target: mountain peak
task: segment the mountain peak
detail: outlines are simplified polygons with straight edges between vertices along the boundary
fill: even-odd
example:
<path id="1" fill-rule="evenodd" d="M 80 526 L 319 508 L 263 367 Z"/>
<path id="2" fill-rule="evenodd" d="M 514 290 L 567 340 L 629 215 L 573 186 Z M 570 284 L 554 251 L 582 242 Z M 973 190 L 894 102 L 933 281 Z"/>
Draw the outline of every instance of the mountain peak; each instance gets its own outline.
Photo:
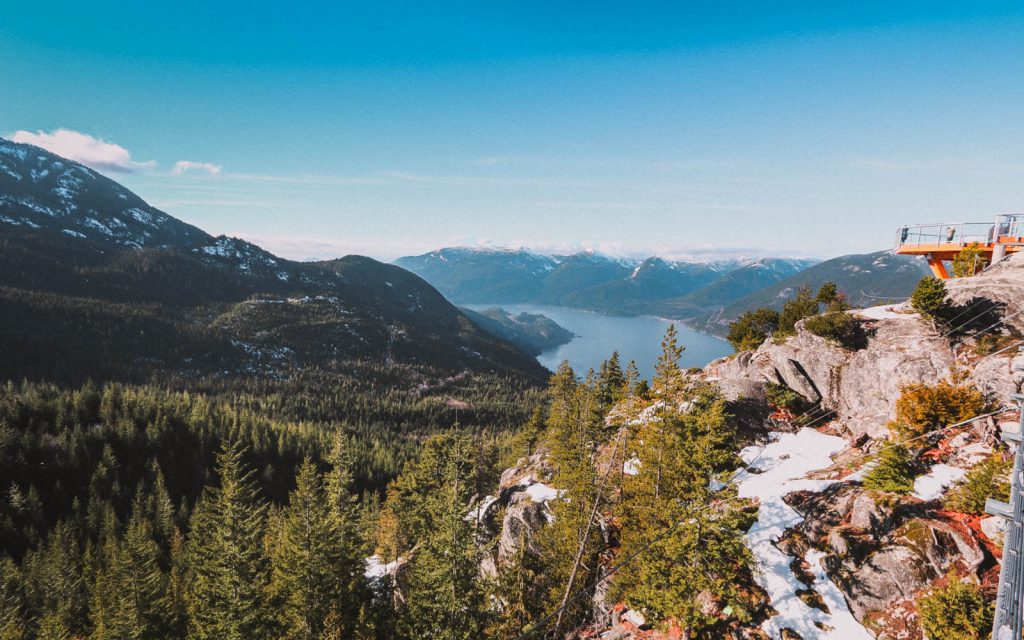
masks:
<path id="1" fill-rule="evenodd" d="M 143 199 L 116 182 L 77 162 L 66 159 L 36 146 L 18 143 L 0 138 L 0 222 L 17 226 L 55 231 L 76 238 L 87 239 L 99 244 L 134 248 L 151 247 L 169 247 L 186 248 L 210 240 L 210 236 L 201 230 L 148 205 Z"/>

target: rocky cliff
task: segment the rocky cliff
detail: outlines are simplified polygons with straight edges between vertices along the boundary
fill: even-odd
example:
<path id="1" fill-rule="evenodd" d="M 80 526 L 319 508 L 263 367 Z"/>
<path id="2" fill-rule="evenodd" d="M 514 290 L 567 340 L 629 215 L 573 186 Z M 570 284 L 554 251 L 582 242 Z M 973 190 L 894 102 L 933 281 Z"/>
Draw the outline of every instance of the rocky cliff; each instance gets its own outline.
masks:
<path id="1" fill-rule="evenodd" d="M 757 581 L 765 590 L 763 615 L 744 628 L 731 631 L 733 638 L 843 638 L 922 639 L 915 602 L 925 593 L 951 579 L 974 581 L 991 597 L 1001 554 L 1001 525 L 996 519 L 948 511 L 942 500 L 948 489 L 978 463 L 1006 450 L 998 431 L 1019 428 L 1009 395 L 1021 392 L 1024 375 L 1013 372 L 1013 364 L 1024 365 L 1024 355 L 1018 350 L 1020 321 L 1024 316 L 1024 257 L 1020 255 L 973 278 L 948 282 L 949 301 L 971 315 L 970 304 L 995 314 L 1000 323 L 984 333 L 953 332 L 918 315 L 906 304 L 851 312 L 869 336 L 865 347 L 852 351 L 812 333 L 800 322 L 795 336 L 782 340 L 769 340 L 756 349 L 713 362 L 694 377 L 715 384 L 735 406 L 761 404 L 768 415 L 769 390 L 781 385 L 799 394 L 816 420 L 810 425 L 783 412 L 767 427 L 789 429 L 789 434 L 770 434 L 766 441 L 752 443 L 742 454 L 751 467 L 736 478 L 741 494 L 758 500 L 761 513 L 747 540 L 759 563 Z M 909 384 L 933 385 L 944 379 L 978 388 L 992 407 L 1008 410 L 914 444 L 920 468 L 912 491 L 905 495 L 867 490 L 861 482 L 874 463 L 873 454 L 884 448 L 902 389 Z M 489 501 L 483 512 L 489 539 L 498 541 L 484 571 L 500 571 L 505 558 L 548 522 L 546 501 L 558 499 L 557 489 L 544 484 L 551 474 L 542 451 L 504 472 L 498 497 Z M 628 610 L 620 604 L 600 601 L 596 605 L 598 623 L 574 636 L 625 639 L 674 637 L 646 626 L 642 612 Z M 657 403 L 615 407 L 609 419 L 628 429 Z M 998 349 L 984 347 L 985 338 L 998 337 Z"/>

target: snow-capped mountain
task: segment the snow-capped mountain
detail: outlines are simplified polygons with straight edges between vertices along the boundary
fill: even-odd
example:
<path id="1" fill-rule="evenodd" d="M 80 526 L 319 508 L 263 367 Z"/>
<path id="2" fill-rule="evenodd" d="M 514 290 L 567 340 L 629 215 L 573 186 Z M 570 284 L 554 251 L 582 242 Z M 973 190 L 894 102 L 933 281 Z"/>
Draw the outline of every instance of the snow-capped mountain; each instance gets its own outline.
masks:
<path id="1" fill-rule="evenodd" d="M 722 281 L 723 288 L 713 300 L 715 304 L 724 304 L 753 290 L 773 283 L 815 263 L 809 260 L 765 259 L 758 260 L 729 258 L 718 261 L 669 260 L 655 256 L 644 259 L 614 257 L 591 251 L 565 255 L 547 255 L 521 250 L 477 249 L 459 247 L 443 249 L 419 256 L 401 258 L 395 263 L 419 274 L 453 300 L 470 303 L 537 303 L 561 305 L 616 314 L 636 314 L 662 312 L 661 302 L 681 297 Z M 736 283 L 729 285 L 728 275 L 739 272 Z M 731 296 L 726 301 L 718 297 L 727 293 Z"/>
<path id="2" fill-rule="evenodd" d="M 210 240 L 210 236 L 201 230 L 159 211 L 116 182 L 78 163 L 70 161 L 35 146 L 15 143 L 0 138 L 0 222 L 30 228 L 58 231 L 72 237 L 86 239 L 102 244 L 129 247 L 187 247 Z"/>
<path id="3" fill-rule="evenodd" d="M 506 372 L 541 380 L 545 372 L 535 360 L 470 321 L 422 279 L 401 268 L 354 255 L 322 263 L 300 263 L 282 259 L 247 241 L 209 234 L 152 207 L 119 184 L 77 163 L 32 146 L 0 140 L 0 377 L 41 376 L 56 380 L 146 377 L 159 370 L 173 374 L 227 376 L 241 374 L 291 372 L 358 362 L 383 367 L 400 364 L 447 375 L 455 371 Z"/>

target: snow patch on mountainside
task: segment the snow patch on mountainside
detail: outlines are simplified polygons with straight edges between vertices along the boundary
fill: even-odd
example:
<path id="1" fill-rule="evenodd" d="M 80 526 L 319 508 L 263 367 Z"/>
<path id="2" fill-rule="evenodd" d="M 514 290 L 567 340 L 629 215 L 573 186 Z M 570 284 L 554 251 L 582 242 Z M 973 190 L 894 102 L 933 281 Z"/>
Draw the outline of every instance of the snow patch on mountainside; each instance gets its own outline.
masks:
<path id="1" fill-rule="evenodd" d="M 847 446 L 844 439 L 805 428 L 796 433 L 773 433 L 775 440 L 764 447 L 752 446 L 741 451 L 741 456 L 751 467 L 736 476 L 740 497 L 756 498 L 760 501 L 758 519 L 745 536 L 745 541 L 760 564 L 760 572 L 755 578 L 769 595 L 772 608 L 778 613 L 761 626 L 772 640 L 780 639 L 784 629 L 790 629 L 806 639 L 815 638 L 826 640 L 870 640 L 871 636 L 853 617 L 841 594 L 820 567 L 820 558 L 808 557 L 815 575 L 815 585 L 806 585 L 796 578 L 791 568 L 794 558 L 782 552 L 775 545 L 785 532 L 802 521 L 803 517 L 783 500 L 786 495 L 795 491 L 821 492 L 835 481 L 807 479 L 809 472 L 831 466 L 831 456 Z M 806 589 L 812 587 L 827 601 L 830 613 L 808 606 L 796 593 L 798 588 Z"/>

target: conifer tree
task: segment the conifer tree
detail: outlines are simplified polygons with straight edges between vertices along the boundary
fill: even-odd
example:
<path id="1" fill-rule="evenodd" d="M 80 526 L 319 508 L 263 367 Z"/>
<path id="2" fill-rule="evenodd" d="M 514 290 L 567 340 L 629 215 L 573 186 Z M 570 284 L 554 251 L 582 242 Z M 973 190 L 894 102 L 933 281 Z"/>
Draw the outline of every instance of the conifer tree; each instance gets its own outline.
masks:
<path id="1" fill-rule="evenodd" d="M 541 560 L 546 569 L 537 586 L 544 597 L 545 608 L 551 610 L 562 606 L 567 590 L 590 583 L 599 567 L 597 561 L 601 548 L 600 536 L 593 535 L 593 519 L 596 504 L 604 498 L 597 493 L 598 483 L 595 459 L 598 448 L 607 437 L 596 384 L 590 378 L 584 384 L 577 381 L 571 368 L 564 362 L 549 383 L 550 406 L 548 424 L 548 433 L 555 470 L 553 482 L 562 493 L 563 499 L 552 501 L 549 505 L 555 521 L 540 531 L 537 537 Z M 561 616 L 562 629 L 571 628 L 583 622 L 587 613 L 586 603 L 581 599 L 571 603 Z"/>
<path id="2" fill-rule="evenodd" d="M 795 334 L 795 324 L 803 319 L 818 313 L 819 303 L 809 285 L 805 285 L 798 288 L 796 295 L 785 303 L 779 317 L 779 325 L 776 334 L 783 337 Z"/>
<path id="3" fill-rule="evenodd" d="M 864 477 L 863 484 L 866 489 L 895 493 L 906 494 L 913 490 L 916 473 L 914 458 L 904 444 L 894 443 L 885 446 L 874 459 L 874 465 Z"/>
<path id="4" fill-rule="evenodd" d="M 21 575 L 15 562 L 10 557 L 0 557 L 0 640 L 25 640 L 28 636 L 28 612 Z"/>
<path id="5" fill-rule="evenodd" d="M 722 399 L 704 388 L 691 398 L 691 407 L 681 414 L 675 407 L 666 407 L 641 426 L 635 440 L 640 463 L 637 475 L 627 480 L 627 497 L 621 507 L 623 516 L 621 556 L 629 557 L 645 548 L 633 563 L 625 566 L 614 583 L 616 592 L 632 606 L 644 609 L 655 622 L 673 620 L 695 632 L 716 621 L 702 613 L 695 597 L 703 591 L 709 591 L 742 615 L 742 600 L 738 585 L 751 563 L 750 552 L 742 542 L 743 518 L 739 512 L 720 500 L 736 495 L 733 486 L 715 491 L 710 483 L 715 474 L 732 463 L 732 437 Z M 649 545 L 651 538 L 658 535 L 658 544 Z"/>
<path id="6" fill-rule="evenodd" d="M 626 380 L 621 368 L 619 353 L 615 351 L 608 360 L 604 361 L 601 365 L 598 378 L 599 390 L 599 400 L 605 411 L 624 397 Z"/>
<path id="7" fill-rule="evenodd" d="M 635 360 L 630 360 L 627 366 L 624 378 L 624 395 L 629 396 L 638 396 L 637 387 L 640 381 L 639 371 Z"/>
<path id="8" fill-rule="evenodd" d="M 364 546 L 360 526 L 362 513 L 353 493 L 354 471 L 354 460 L 345 434 L 340 432 L 335 436 L 329 459 L 331 469 L 327 475 L 325 485 L 326 496 L 329 508 L 328 514 L 335 532 L 335 557 L 334 576 L 341 588 L 337 593 L 332 607 L 331 624 L 327 625 L 326 632 L 350 637 L 354 630 L 359 628 L 358 620 L 361 603 L 371 597 L 364 575 Z"/>
<path id="9" fill-rule="evenodd" d="M 662 351 L 655 365 L 655 375 L 653 381 L 653 391 L 659 398 L 670 400 L 682 390 L 685 380 L 678 364 L 685 347 L 678 344 L 678 333 L 674 324 L 670 324 L 661 343 Z"/>
<path id="10" fill-rule="evenodd" d="M 338 570 L 343 561 L 341 535 L 320 476 L 314 464 L 307 458 L 299 468 L 295 488 L 289 497 L 289 503 L 280 516 L 279 532 L 271 545 L 272 579 L 270 590 L 273 595 L 284 638 L 311 640 L 322 637 L 330 612 L 338 607 L 341 594 L 346 585 L 339 579 Z"/>
<path id="11" fill-rule="evenodd" d="M 969 470 L 965 477 L 947 492 L 944 502 L 946 509 L 978 515 L 984 514 L 985 500 L 991 497 L 1005 502 L 1009 502 L 1010 488 L 1010 472 L 1013 464 L 1010 458 L 1006 458 L 1000 453 L 995 453 Z"/>
<path id="12" fill-rule="evenodd" d="M 522 534 L 515 553 L 499 567 L 498 575 L 494 588 L 494 597 L 499 604 L 497 613 L 487 636 L 495 638 L 516 638 L 528 630 L 544 613 L 543 605 L 544 601 L 537 592 L 536 586 L 543 572 L 543 565 Z"/>
<path id="13" fill-rule="evenodd" d="M 189 616 L 188 636 L 197 640 L 245 640 L 273 637 L 269 617 L 271 613 L 264 596 L 269 574 L 263 544 L 266 507 L 259 501 L 252 477 L 253 473 L 243 463 L 243 448 L 236 443 L 226 446 L 217 457 L 218 485 L 209 488 L 194 511 L 188 547 L 188 568 L 187 605 Z"/>
<path id="14" fill-rule="evenodd" d="M 27 578 L 26 590 L 30 608 L 39 615 L 37 638 L 63 638 L 84 633 L 88 609 L 88 595 L 84 572 L 84 563 L 81 548 L 75 534 L 74 528 L 70 522 L 62 521 L 51 532 L 44 547 L 29 554 L 24 561 Z"/>
<path id="15" fill-rule="evenodd" d="M 425 514 L 430 533 L 419 540 L 419 546 L 410 561 L 406 602 L 399 621 L 401 632 L 405 638 L 435 638 L 441 640 L 471 640 L 481 637 L 487 621 L 487 606 L 484 590 L 478 577 L 480 556 L 475 543 L 473 523 L 465 517 L 474 482 L 473 474 L 472 442 L 466 435 L 453 434 L 440 437 L 432 462 L 437 465 L 432 471 L 439 481 L 435 489 L 425 497 Z"/>
<path id="16" fill-rule="evenodd" d="M 127 527 L 123 541 L 114 550 L 109 571 L 111 579 L 106 583 L 112 592 L 112 606 L 106 624 L 108 638 L 139 640 L 163 636 L 170 628 L 169 614 L 166 608 L 166 577 L 159 564 L 160 551 L 153 537 L 153 528 L 140 509 L 136 509 Z"/>

